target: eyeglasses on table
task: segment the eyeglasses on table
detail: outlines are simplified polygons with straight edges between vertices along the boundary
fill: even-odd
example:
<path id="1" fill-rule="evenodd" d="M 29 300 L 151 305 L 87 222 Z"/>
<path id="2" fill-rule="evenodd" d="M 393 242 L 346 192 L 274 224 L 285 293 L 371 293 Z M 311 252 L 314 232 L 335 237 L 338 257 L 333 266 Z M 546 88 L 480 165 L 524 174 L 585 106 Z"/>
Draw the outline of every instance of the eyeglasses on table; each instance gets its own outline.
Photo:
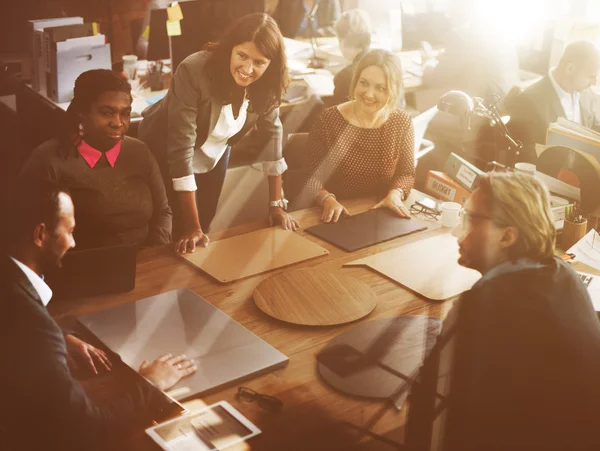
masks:
<path id="1" fill-rule="evenodd" d="M 261 394 L 247 387 L 238 387 L 238 391 L 236 395 L 236 399 L 247 402 L 252 402 L 257 401 L 259 405 L 266 410 L 273 411 L 280 411 L 283 406 L 283 402 L 279 399 L 275 397 L 268 395 Z"/>

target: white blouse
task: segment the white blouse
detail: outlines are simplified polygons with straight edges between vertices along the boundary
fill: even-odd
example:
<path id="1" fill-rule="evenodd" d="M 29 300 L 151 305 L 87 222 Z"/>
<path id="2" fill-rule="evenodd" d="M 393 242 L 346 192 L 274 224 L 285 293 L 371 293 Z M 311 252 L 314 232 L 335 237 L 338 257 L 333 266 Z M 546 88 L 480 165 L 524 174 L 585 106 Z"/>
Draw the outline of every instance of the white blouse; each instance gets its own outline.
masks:
<path id="1" fill-rule="evenodd" d="M 214 128 L 201 148 L 196 150 L 193 157 L 193 169 L 195 174 L 202 174 L 211 171 L 216 165 L 226 151 L 228 140 L 239 132 L 246 122 L 248 103 L 248 99 L 244 99 L 239 111 L 238 117 L 234 118 L 233 112 L 231 104 L 223 106 L 221 110 L 220 115 Z M 175 191 L 194 191 L 197 189 L 194 176 L 189 175 L 182 177 L 173 179 L 173 186 Z"/>

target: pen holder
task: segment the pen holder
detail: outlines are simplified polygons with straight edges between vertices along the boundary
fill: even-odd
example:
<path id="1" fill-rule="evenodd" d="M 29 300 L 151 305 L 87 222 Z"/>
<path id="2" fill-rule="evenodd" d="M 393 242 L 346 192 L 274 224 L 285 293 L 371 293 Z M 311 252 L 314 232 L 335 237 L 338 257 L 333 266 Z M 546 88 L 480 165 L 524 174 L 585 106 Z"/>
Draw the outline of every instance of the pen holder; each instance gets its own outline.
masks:
<path id="1" fill-rule="evenodd" d="M 587 231 L 587 219 L 580 223 L 575 223 L 565 219 L 562 233 L 561 238 L 561 247 L 565 252 L 582 238 L 584 237 Z"/>
<path id="2" fill-rule="evenodd" d="M 147 82 L 149 87 L 151 91 L 159 91 L 163 89 L 164 89 L 163 78 L 163 74 L 160 72 L 154 72 L 148 74 L 148 78 Z"/>

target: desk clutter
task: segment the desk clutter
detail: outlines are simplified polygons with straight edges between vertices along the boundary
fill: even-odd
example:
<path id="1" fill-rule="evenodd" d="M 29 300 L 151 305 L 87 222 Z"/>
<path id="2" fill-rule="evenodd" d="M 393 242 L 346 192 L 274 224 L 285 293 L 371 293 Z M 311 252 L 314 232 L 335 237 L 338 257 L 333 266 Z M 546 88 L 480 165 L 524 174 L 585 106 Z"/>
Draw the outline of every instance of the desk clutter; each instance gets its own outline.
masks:
<path id="1" fill-rule="evenodd" d="M 357 320 L 370 314 L 376 306 L 374 293 L 369 286 L 341 272 L 330 272 L 313 269 L 303 269 L 284 272 L 274 275 L 260 283 L 254 291 L 253 295 L 254 301 L 258 308 L 266 314 L 276 319 L 297 325 L 316 326 L 330 326 L 343 324 Z"/>
<path id="2" fill-rule="evenodd" d="M 221 283 L 226 283 L 251 276 L 329 254 L 327 250 L 296 233 L 276 227 L 271 227 L 246 234 L 220 240 L 212 243 L 206 248 L 200 248 L 194 253 L 180 255 L 186 260 Z"/>
<path id="3" fill-rule="evenodd" d="M 366 266 L 421 295 L 431 300 L 439 301 L 449 299 L 462 293 L 471 288 L 481 276 L 477 271 L 463 267 L 458 264 L 459 253 L 457 239 L 450 234 L 446 233 L 399 247 L 345 264 L 344 266 Z"/>
<path id="4" fill-rule="evenodd" d="M 287 364 L 288 358 L 191 290 L 182 288 L 78 318 L 79 323 L 95 336 L 109 349 L 120 356 L 124 363 L 136 371 L 144 360 L 152 361 L 159 355 L 171 353 L 175 355 L 184 354 L 198 362 L 198 371 L 175 385 L 170 392 L 176 399 L 187 398 L 266 371 L 271 371 Z"/>

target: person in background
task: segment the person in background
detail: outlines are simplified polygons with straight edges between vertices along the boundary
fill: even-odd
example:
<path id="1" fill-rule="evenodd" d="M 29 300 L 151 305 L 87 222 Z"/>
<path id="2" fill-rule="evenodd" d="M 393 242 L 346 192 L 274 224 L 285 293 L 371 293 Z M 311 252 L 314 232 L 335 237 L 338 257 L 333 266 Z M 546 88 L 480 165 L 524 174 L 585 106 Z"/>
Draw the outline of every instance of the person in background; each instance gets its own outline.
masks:
<path id="1" fill-rule="evenodd" d="M 341 8 L 339 0 L 279 0 L 272 14 L 281 29 L 283 36 L 290 38 L 303 37 L 310 37 L 311 35 L 309 19 L 307 15 L 316 5 L 317 9 L 312 24 L 315 36 L 334 36 L 333 26 L 340 16 L 341 12 Z"/>
<path id="2" fill-rule="evenodd" d="M 0 344 L 3 362 L 3 408 L 0 413 L 0 442 L 3 450 L 22 450 L 59 449 L 64 451 L 88 449 L 113 449 L 108 443 L 134 431 L 140 431 L 154 420 L 164 419 L 168 407 L 163 396 L 145 381 L 139 380 L 124 389 L 124 393 L 109 404 L 100 406 L 92 402 L 86 395 L 81 385 L 73 377 L 69 363 L 72 360 L 96 373 L 111 370 L 112 364 L 105 353 L 71 334 L 65 334 L 45 309 L 53 294 L 43 279 L 43 273 L 61 265 L 61 259 L 67 251 L 75 246 L 73 234 L 76 225 L 72 198 L 66 190 L 51 182 L 38 179 L 21 179 L 5 219 L 8 224 L 6 241 L 0 261 L 0 329 L 2 333 Z M 196 372 L 196 364 L 182 355 L 176 356 L 164 355 L 152 363 L 144 362 L 138 373 L 160 390 L 166 391 L 184 377 Z"/>
<path id="3" fill-rule="evenodd" d="M 144 118 L 139 128 L 140 138 L 146 142 L 158 157 L 165 179 L 172 187 L 172 205 L 175 211 L 175 221 L 180 223 L 181 233 L 176 242 L 176 250 L 182 253 L 195 251 L 196 245 L 206 246 L 209 242 L 207 234 L 216 211 L 229 160 L 230 147 L 256 126 L 255 144 L 262 152 L 263 170 L 269 181 L 270 222 L 294 231 L 298 224 L 285 210 L 285 200 L 282 195 L 282 174 L 287 168 L 282 152 L 282 126 L 279 117 L 279 105 L 288 81 L 286 61 L 282 36 L 274 20 L 266 14 L 258 13 L 245 16 L 234 23 L 225 31 L 220 41 L 209 45 L 207 49 L 190 55 L 178 66 L 166 96 L 143 112 Z"/>
<path id="4" fill-rule="evenodd" d="M 414 130 L 411 116 L 395 107 L 402 85 L 402 74 L 399 60 L 393 53 L 383 50 L 372 50 L 361 59 L 356 67 L 350 89 L 352 100 L 325 110 L 315 122 L 308 138 L 307 158 L 310 176 L 306 184 L 306 194 L 323 209 L 322 218 L 323 222 L 336 222 L 342 214 L 349 214 L 341 202 L 345 199 L 367 196 L 377 196 L 380 200 L 373 208 L 387 207 L 402 217 L 410 218 L 409 212 L 403 204 L 414 184 L 415 167 L 414 152 Z"/>
<path id="5" fill-rule="evenodd" d="M 523 160 L 536 162 L 535 143 L 546 144 L 546 132 L 550 124 L 562 117 L 591 129 L 600 130 L 600 114 L 596 113 L 600 105 L 597 95 L 591 92 L 590 88 L 597 84 L 600 67 L 600 51 L 593 43 L 586 41 L 576 41 L 567 46 L 557 66 L 551 69 L 548 74 L 516 96 L 507 106 L 511 119 L 508 127 L 524 145 Z"/>
<path id="6" fill-rule="evenodd" d="M 143 142 L 125 135 L 129 127 L 132 99 L 129 85 L 126 80 L 109 70 L 100 69 L 88 71 L 80 75 L 75 82 L 74 97 L 65 115 L 64 126 L 57 137 L 46 142 L 33 151 L 21 172 L 21 176 L 43 178 L 63 184 L 70 192 L 77 209 L 77 228 L 76 237 L 80 247 L 85 249 L 124 244 L 137 244 L 147 246 L 169 243 L 171 239 L 172 216 L 158 165 L 153 155 Z"/>
<path id="7" fill-rule="evenodd" d="M 335 75 L 334 80 L 334 92 L 332 100 L 332 105 L 343 103 L 349 100 L 350 88 L 353 72 L 362 56 L 369 51 L 371 42 L 371 31 L 372 33 L 371 21 L 366 11 L 357 8 L 344 12 L 334 26 L 339 42 L 339 46 L 343 56 L 350 64 Z"/>
<path id="8" fill-rule="evenodd" d="M 333 106 L 348 101 L 350 97 L 350 87 L 354 70 L 357 65 L 359 60 L 370 50 L 372 29 L 370 17 L 366 11 L 357 8 L 346 11 L 334 25 L 340 48 L 343 56 L 350 64 L 337 73 L 334 78 L 334 93 L 331 99 L 328 99 L 328 105 Z M 398 108 L 404 109 L 406 104 L 403 91 L 398 97 Z"/>
<path id="9" fill-rule="evenodd" d="M 483 277 L 456 302 L 444 322 L 442 333 L 423 365 L 417 380 L 411 387 L 405 445 L 410 451 L 435 449 L 445 451 L 504 450 L 558 450 L 582 451 L 600 448 L 600 417 L 596 414 L 600 400 L 600 324 L 586 287 L 571 266 L 554 255 L 556 234 L 548 190 L 540 181 L 528 175 L 494 172 L 481 178 L 475 190 L 464 206 L 462 226 L 457 230 L 460 265 L 479 271 Z"/>

